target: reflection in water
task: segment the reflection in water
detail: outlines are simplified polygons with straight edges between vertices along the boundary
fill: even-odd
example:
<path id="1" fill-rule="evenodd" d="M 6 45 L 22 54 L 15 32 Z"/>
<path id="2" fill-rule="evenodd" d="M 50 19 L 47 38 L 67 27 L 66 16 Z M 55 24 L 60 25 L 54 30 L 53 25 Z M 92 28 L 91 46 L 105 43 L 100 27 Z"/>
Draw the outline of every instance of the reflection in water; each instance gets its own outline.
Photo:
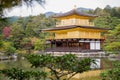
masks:
<path id="1" fill-rule="evenodd" d="M 30 68 L 31 64 L 25 59 L 19 60 L 16 59 L 12 60 L 6 60 L 0 61 L 0 65 L 3 65 L 5 69 L 6 68 L 10 68 L 14 67 L 23 68 L 24 69 L 25 68 L 29 69 L 27 68 Z M 94 68 L 99 69 L 100 69 L 101 65 L 101 59 L 100 58 L 98 59 L 94 59 L 96 63 L 97 64 L 91 64 L 91 68 L 94 69 Z M 0 68 L 1 70 L 1 66 Z"/>
<path id="2" fill-rule="evenodd" d="M 101 59 L 94 59 L 96 64 L 93 63 L 92 62 L 90 67 L 93 69 L 100 69 L 101 67 Z"/>
<path id="3" fill-rule="evenodd" d="M 26 59 L 22 60 L 12 59 L 14 60 L 6 60 L 0 61 L 0 69 L 5 68 L 11 68 L 13 67 L 24 68 L 22 69 L 26 68 L 30 68 L 31 65 L 30 64 Z"/>
<path id="4" fill-rule="evenodd" d="M 32 67 L 29 67 L 32 65 L 25 59 L 20 59 L 16 60 L 18 59 L 14 59 L 12 60 L 6 60 L 0 61 L 0 69 L 5 68 L 9 68 L 14 67 L 23 68 L 24 70 L 24 68 L 28 69 Z M 107 58 L 96 58 L 94 59 L 96 63 L 97 64 L 91 64 L 91 68 L 93 69 L 94 68 L 100 69 L 102 67 L 100 66 L 104 66 L 100 63 L 106 63 L 106 59 L 108 64 L 108 60 L 109 62 L 116 59 L 113 59 L 109 58 L 111 59 Z"/>
<path id="5" fill-rule="evenodd" d="M 8 60 L 0 61 L 0 71 L 1 69 L 10 68 L 14 68 L 12 67 L 16 68 L 15 67 L 24 69 L 25 70 L 33 70 L 29 67 L 32 66 L 30 64 L 26 59 L 22 60 L 17 60 L 13 59 L 15 60 Z M 0 80 L 11 80 L 9 79 L 3 75 L 1 73 L 0 76 Z"/>
<path id="6" fill-rule="evenodd" d="M 13 61 L 17 61 L 17 59 L 12 59 L 14 60 L 1 60 L 0 63 L 10 62 Z"/>

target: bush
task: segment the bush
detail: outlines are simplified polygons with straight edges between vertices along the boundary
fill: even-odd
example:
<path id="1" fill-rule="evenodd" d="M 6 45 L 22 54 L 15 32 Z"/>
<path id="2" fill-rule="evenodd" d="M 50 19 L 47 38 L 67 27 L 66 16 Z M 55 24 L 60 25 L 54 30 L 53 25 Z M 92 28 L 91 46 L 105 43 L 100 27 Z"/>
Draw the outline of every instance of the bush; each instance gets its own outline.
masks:
<path id="1" fill-rule="evenodd" d="M 69 80 L 75 75 L 79 73 L 85 72 L 86 71 L 91 70 L 90 66 L 91 62 L 92 64 L 93 62 L 94 61 L 89 58 L 79 59 L 73 54 L 66 54 L 62 56 L 53 56 L 49 54 L 44 55 L 40 55 L 32 54 L 31 55 L 27 55 L 25 56 L 30 63 L 32 64 L 31 67 L 33 67 L 38 68 L 38 67 L 42 68 L 46 68 L 50 69 L 51 76 L 55 76 L 53 78 L 53 80 L 61 80 L 61 78 L 70 74 L 69 78 L 68 76 L 67 79 L 68 80 Z"/>
<path id="2" fill-rule="evenodd" d="M 4 49 L 3 48 L 3 42 L 0 38 L 0 50 Z"/>
<path id="3" fill-rule="evenodd" d="M 45 49 L 45 40 L 44 40 L 40 39 L 42 40 L 37 40 L 34 44 L 34 49 L 36 50 L 40 50 L 40 51 Z"/>
<path id="4" fill-rule="evenodd" d="M 3 42 L 4 41 L 0 40 L 0 48 L 3 47 Z"/>
<path id="5" fill-rule="evenodd" d="M 0 70 L 1 74 L 3 74 L 10 79 L 15 80 L 27 80 L 25 79 L 29 80 L 30 78 L 34 78 L 36 80 L 42 80 L 40 79 L 44 80 L 42 79 L 46 80 L 45 79 L 47 75 L 45 72 L 39 71 L 34 71 L 30 70 L 32 71 L 27 71 L 23 69 L 19 68 L 9 68 L 11 69 L 6 69 Z"/>
<path id="6" fill-rule="evenodd" d="M 14 54 L 16 52 L 16 48 L 15 48 L 12 46 L 8 46 L 5 51 L 6 55 L 10 56 Z"/>
<path id="7" fill-rule="evenodd" d="M 120 80 L 120 63 L 119 62 L 114 64 L 114 68 L 113 68 L 102 73 L 100 75 L 102 78 L 102 80 Z"/>
<path id="8" fill-rule="evenodd" d="M 12 46 L 13 46 L 13 43 L 12 42 L 4 41 L 3 42 L 3 47 L 2 47 L 4 51 L 5 51 L 7 47 Z"/>

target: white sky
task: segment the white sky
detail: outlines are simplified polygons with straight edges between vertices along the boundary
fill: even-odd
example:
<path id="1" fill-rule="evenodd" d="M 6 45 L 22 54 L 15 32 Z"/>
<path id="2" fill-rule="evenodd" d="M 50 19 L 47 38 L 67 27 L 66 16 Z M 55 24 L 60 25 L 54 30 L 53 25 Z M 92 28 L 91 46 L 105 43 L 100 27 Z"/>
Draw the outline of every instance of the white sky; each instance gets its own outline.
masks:
<path id="1" fill-rule="evenodd" d="M 10 9 L 6 15 L 7 16 L 26 16 L 33 15 L 37 15 L 41 13 L 44 13 L 49 11 L 58 12 L 65 12 L 70 10 L 74 8 L 74 4 L 75 5 L 78 7 L 90 8 L 95 9 L 97 7 L 103 8 L 107 5 L 110 5 L 111 7 L 120 6 L 120 0 L 46 0 L 45 9 L 40 6 L 41 5 L 35 4 L 34 3 L 34 7 L 31 9 L 27 7 L 24 6 L 20 8 L 16 8 L 12 9 L 12 12 Z"/>

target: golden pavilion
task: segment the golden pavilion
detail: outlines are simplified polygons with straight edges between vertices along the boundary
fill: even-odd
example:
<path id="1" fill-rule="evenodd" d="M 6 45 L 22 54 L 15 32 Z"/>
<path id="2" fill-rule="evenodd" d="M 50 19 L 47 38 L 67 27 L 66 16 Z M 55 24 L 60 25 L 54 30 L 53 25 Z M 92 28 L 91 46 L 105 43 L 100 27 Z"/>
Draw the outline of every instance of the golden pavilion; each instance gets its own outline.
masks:
<path id="1" fill-rule="evenodd" d="M 102 44 L 104 40 L 104 37 L 100 34 L 103 32 L 107 31 L 107 29 L 95 27 L 93 21 L 97 16 L 95 15 L 85 13 L 81 12 L 76 9 L 73 9 L 73 10 L 53 16 L 53 18 L 56 18 L 59 22 L 56 23 L 56 27 L 53 28 L 43 29 L 44 32 L 53 33 L 54 33 L 54 38 L 48 39 L 47 40 L 51 46 L 49 49 L 45 49 L 48 51 L 61 52 L 76 52 L 93 51 L 100 51 L 102 47 Z"/>

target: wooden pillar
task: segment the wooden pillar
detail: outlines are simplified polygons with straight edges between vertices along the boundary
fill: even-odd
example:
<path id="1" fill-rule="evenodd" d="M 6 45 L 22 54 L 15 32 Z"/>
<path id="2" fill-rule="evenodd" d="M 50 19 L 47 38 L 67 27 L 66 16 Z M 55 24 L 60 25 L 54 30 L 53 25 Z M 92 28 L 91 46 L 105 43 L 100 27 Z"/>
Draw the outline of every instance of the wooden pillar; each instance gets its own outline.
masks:
<path id="1" fill-rule="evenodd" d="M 78 51 L 80 51 L 80 42 L 78 40 Z"/>
<path id="2" fill-rule="evenodd" d="M 66 40 L 67 47 L 67 49 L 69 45 L 68 44 L 68 40 Z"/>
<path id="3" fill-rule="evenodd" d="M 96 39 L 94 43 L 95 47 L 95 51 L 96 49 Z"/>
<path id="4" fill-rule="evenodd" d="M 55 41 L 55 49 L 57 46 L 56 47 L 57 44 L 56 39 Z"/>

